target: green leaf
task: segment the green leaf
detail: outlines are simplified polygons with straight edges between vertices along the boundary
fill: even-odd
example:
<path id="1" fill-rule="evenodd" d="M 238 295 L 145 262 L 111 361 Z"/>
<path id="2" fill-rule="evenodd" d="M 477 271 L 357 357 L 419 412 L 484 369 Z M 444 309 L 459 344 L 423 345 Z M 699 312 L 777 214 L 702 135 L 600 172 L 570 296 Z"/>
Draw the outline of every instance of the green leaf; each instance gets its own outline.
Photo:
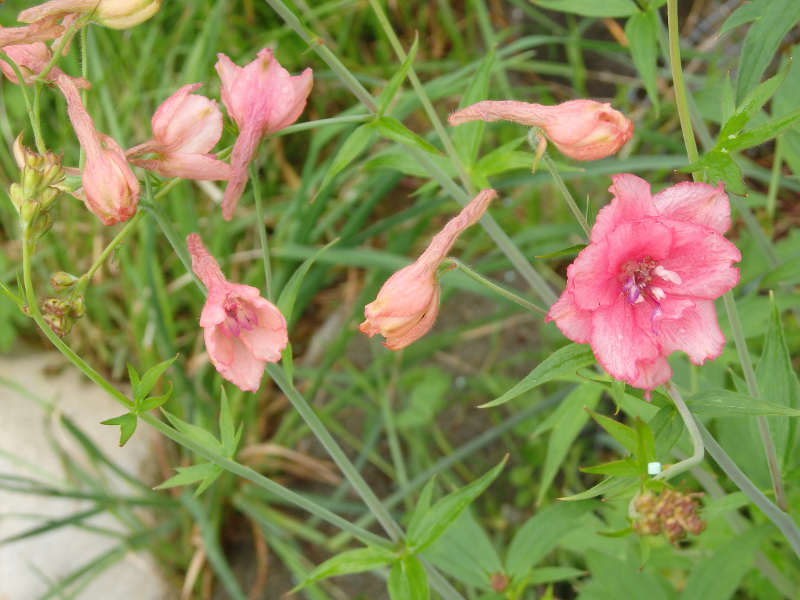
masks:
<path id="1" fill-rule="evenodd" d="M 391 600 L 429 600 L 430 594 L 427 578 L 424 568 L 416 556 L 410 555 L 401 560 L 395 562 L 390 573 L 388 583 L 388 589 Z"/>
<path id="2" fill-rule="evenodd" d="M 163 413 L 174 427 L 181 433 L 189 438 L 196 443 L 212 451 L 217 454 L 223 454 L 223 448 L 219 441 L 209 432 L 197 426 L 185 422 L 163 409 L 162 410 Z"/>
<path id="3" fill-rule="evenodd" d="M 432 496 L 435 487 L 436 475 L 430 479 L 421 492 L 408 525 L 408 531 L 412 531 L 418 529 L 423 519 L 430 509 Z"/>
<path id="4" fill-rule="evenodd" d="M 145 372 L 142 376 L 138 386 L 134 386 L 134 399 L 137 404 L 144 399 L 154 386 L 157 381 L 168 367 L 177 359 L 177 355 L 156 365 Z"/>
<path id="5" fill-rule="evenodd" d="M 220 475 L 223 471 L 222 467 L 212 463 L 208 462 L 186 467 L 177 467 L 175 470 L 179 473 L 154 488 L 155 489 L 163 489 L 191 484 L 200 481 L 204 480 L 209 482 L 202 488 L 204 489 Z"/>
<path id="6" fill-rule="evenodd" d="M 730 78 L 730 74 L 728 73 L 723 81 L 721 93 L 721 116 L 720 123 L 726 123 L 731 118 L 736 110 L 733 86 Z"/>
<path id="7" fill-rule="evenodd" d="M 597 484 L 588 490 L 571 496 L 559 498 L 562 501 L 579 501 L 594 498 L 612 491 L 619 493 L 628 489 L 639 485 L 639 478 L 629 478 L 611 477 Z"/>
<path id="8" fill-rule="evenodd" d="M 685 167 L 678 169 L 679 172 L 687 173 L 705 169 L 705 179 L 714 186 L 721 180 L 725 182 L 727 191 L 742 196 L 747 196 L 747 190 L 743 182 L 741 168 L 728 153 L 717 149 L 713 149 L 697 161 Z"/>
<path id="9" fill-rule="evenodd" d="M 396 554 L 386 549 L 374 547 L 369 547 L 343 552 L 327 560 L 318 566 L 299 584 L 289 593 L 293 594 L 311 583 L 334 576 L 370 571 L 387 566 L 397 559 Z"/>
<path id="10" fill-rule="evenodd" d="M 630 427 L 622 423 L 611 418 L 595 412 L 591 410 L 588 410 L 589 415 L 614 439 L 627 450 L 632 453 L 636 450 L 637 438 L 636 432 Z"/>
<path id="11" fill-rule="evenodd" d="M 534 5 L 546 9 L 591 17 L 627 17 L 636 14 L 639 10 L 636 4 L 633 0 L 605 0 L 601 3 L 594 0 L 533 0 Z"/>
<path id="12" fill-rule="evenodd" d="M 293 313 L 294 304 L 302 282 L 309 270 L 321 255 L 323 254 L 339 241 L 338 237 L 324 246 L 303 262 L 301 266 L 297 268 L 289 280 L 284 287 L 277 301 L 276 305 L 289 323 Z"/>
<path id="13" fill-rule="evenodd" d="M 581 516 L 599 504 L 595 502 L 559 502 L 559 503 L 540 511 L 522 525 L 513 538 L 508 548 L 505 563 L 507 574 L 514 580 L 524 577 L 553 549 L 564 536 L 576 527 Z"/>
<path id="14" fill-rule="evenodd" d="M 171 382 L 169 382 L 167 390 L 163 395 L 145 398 L 139 402 L 135 410 L 137 414 L 145 413 L 162 405 L 169 399 L 173 388 Z"/>
<path id="15" fill-rule="evenodd" d="M 656 454 L 657 459 L 665 457 L 678 441 L 684 429 L 684 425 L 676 409 L 672 405 L 661 408 L 648 422 L 655 438 Z"/>
<path id="16" fill-rule="evenodd" d="M 586 344 L 571 344 L 556 351 L 537 366 L 534 370 L 515 386 L 500 397 L 488 403 L 479 406 L 479 408 L 486 408 L 500 405 L 544 383 L 560 376 L 572 373 L 596 363 L 596 360 L 590 346 Z"/>
<path id="17" fill-rule="evenodd" d="M 795 417 L 800 416 L 800 410 L 742 394 L 721 389 L 712 389 L 699 392 L 686 401 L 687 405 L 694 414 L 698 414 L 718 416 L 786 416 Z"/>
<path id="18" fill-rule="evenodd" d="M 382 92 L 378 100 L 378 112 L 381 116 L 388 108 L 398 91 L 406 77 L 412 65 L 417 53 L 418 48 L 419 34 L 415 30 L 415 39 L 405 59 L 398 70 L 392 77 Z"/>
<path id="19" fill-rule="evenodd" d="M 570 567 L 538 567 L 533 572 L 530 577 L 525 580 L 527 585 L 531 586 L 560 581 L 579 578 L 585 576 L 586 570 L 577 569 Z"/>
<path id="20" fill-rule="evenodd" d="M 639 600 L 644 597 L 648 600 L 669 600 L 674 596 L 668 595 L 667 590 L 672 591 L 672 587 L 654 570 L 637 569 L 637 565 L 624 562 L 616 558 L 610 553 L 603 553 L 596 550 L 591 550 L 586 553 L 586 558 L 593 581 L 600 585 L 609 596 L 595 596 L 617 600 L 627 598 Z"/>
<path id="21" fill-rule="evenodd" d="M 603 464 L 580 468 L 580 472 L 591 474 L 598 474 L 616 477 L 636 477 L 644 472 L 629 458 L 608 462 Z"/>
<path id="22" fill-rule="evenodd" d="M 763 10 L 763 3 L 759 2 L 752 2 L 741 5 L 733 14 L 731 14 L 719 30 L 718 37 L 720 37 L 729 31 L 745 23 L 757 20 L 761 18 L 761 13 Z"/>
<path id="23" fill-rule="evenodd" d="M 748 32 L 740 54 L 739 73 L 737 79 L 737 98 L 741 99 L 756 85 L 774 57 L 780 43 L 787 33 L 795 26 L 800 17 L 800 3 L 795 0 L 770 0 L 755 3 L 759 8 L 759 19 L 754 22 Z"/>
<path id="24" fill-rule="evenodd" d="M 762 144 L 776 137 L 785 131 L 795 126 L 800 120 L 800 106 L 785 115 L 772 120 L 762 125 L 724 140 L 720 139 L 718 143 L 722 152 L 727 152 L 738 151 Z"/>
<path id="25" fill-rule="evenodd" d="M 342 144 L 339 149 L 319 187 L 318 190 L 324 190 L 338 174 L 355 160 L 372 141 L 375 135 L 375 126 L 371 123 L 360 126 L 354 130 Z"/>
<path id="26" fill-rule="evenodd" d="M 416 134 L 411 131 L 404 125 L 392 117 L 384 115 L 378 118 L 374 123 L 375 127 L 379 134 L 385 138 L 403 145 L 416 148 L 435 155 L 440 155 L 439 150 Z"/>
<path id="27" fill-rule="evenodd" d="M 434 542 L 458 517 L 491 483 L 498 476 L 508 459 L 508 454 L 499 464 L 474 482 L 446 496 L 437 502 L 427 511 L 414 529 L 408 528 L 408 547 L 415 552 L 420 552 Z"/>
<path id="28" fill-rule="evenodd" d="M 238 441 L 227 395 L 224 386 L 221 386 L 221 401 L 219 422 L 221 442 L 225 457 L 232 458 L 235 452 Z"/>
<path id="29" fill-rule="evenodd" d="M 658 50 L 657 46 L 658 34 L 658 17 L 654 9 L 634 13 L 627 21 L 625 28 L 625 33 L 629 43 L 629 47 L 634 64 L 640 75 L 645 89 L 652 102 L 657 113 L 659 109 L 659 101 L 656 83 Z"/>
<path id="30" fill-rule="evenodd" d="M 775 93 L 785 80 L 789 72 L 790 62 L 778 74 L 759 85 L 751 92 L 747 96 L 737 108 L 731 117 L 724 122 L 719 134 L 718 147 L 727 146 L 726 140 L 734 138 Z"/>
<path id="31" fill-rule="evenodd" d="M 770 294 L 770 313 L 764 348 L 756 372 L 760 396 L 790 409 L 797 409 L 800 405 L 800 390 L 790 354 L 788 350 L 779 308 Z M 769 417 L 767 421 L 774 443 L 780 467 L 785 468 L 792 448 L 797 426 L 796 421 L 780 417 Z"/>
<path id="32" fill-rule="evenodd" d="M 552 258 L 579 253 L 582 250 L 587 247 L 587 244 L 577 244 L 563 249 L 554 252 L 542 255 L 536 255 L 536 258 L 543 259 L 547 259 Z"/>
<path id="33" fill-rule="evenodd" d="M 455 127 L 453 133 L 453 144 L 460 159 L 467 166 L 474 164 L 477 158 L 481 142 L 484 125 L 484 121 L 476 120 Z M 487 99 L 489 95 L 489 89 L 490 77 L 495 58 L 495 47 L 492 46 L 478 67 L 474 75 L 470 80 L 466 91 L 459 104 L 459 109 Z M 530 155 L 527 160 L 530 162 Z"/>
<path id="34" fill-rule="evenodd" d="M 135 395 L 135 390 L 140 387 L 140 379 L 137 372 L 131 363 L 127 363 L 128 372 L 130 381 Z"/>
<path id="35" fill-rule="evenodd" d="M 637 442 L 636 459 L 639 470 L 639 472 L 643 474 L 647 472 L 647 467 L 648 463 L 656 461 L 656 453 L 654 436 L 647 423 L 637 417 L 635 423 L 635 429 L 637 436 Z"/>
<path id="36" fill-rule="evenodd" d="M 119 446 L 122 447 L 132 436 L 136 429 L 138 422 L 138 418 L 136 414 L 132 413 L 127 413 L 100 423 L 104 425 L 120 425 L 120 437 Z"/>

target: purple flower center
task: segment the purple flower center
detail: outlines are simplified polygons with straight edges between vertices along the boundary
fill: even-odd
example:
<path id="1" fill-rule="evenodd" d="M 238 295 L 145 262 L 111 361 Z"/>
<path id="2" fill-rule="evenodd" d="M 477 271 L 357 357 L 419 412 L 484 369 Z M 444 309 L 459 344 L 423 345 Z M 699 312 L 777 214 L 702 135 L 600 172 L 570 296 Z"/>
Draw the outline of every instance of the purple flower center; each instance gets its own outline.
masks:
<path id="1" fill-rule="evenodd" d="M 659 302 L 667 296 L 661 286 L 663 281 L 679 285 L 683 282 L 678 274 L 667 270 L 648 255 L 639 261 L 629 261 L 622 266 L 621 275 L 622 284 L 621 289 L 630 304 L 636 304 L 644 302 L 646 296 L 652 299 L 655 305 L 651 313 L 651 331 L 657 336 L 658 331 L 655 319 L 663 313 Z"/>
<path id="2" fill-rule="evenodd" d="M 258 325 L 258 319 L 256 311 L 252 304 L 237 296 L 227 296 L 223 307 L 226 315 L 225 319 L 220 325 L 221 329 L 224 335 L 229 338 L 239 336 L 243 330 L 251 330 Z"/>

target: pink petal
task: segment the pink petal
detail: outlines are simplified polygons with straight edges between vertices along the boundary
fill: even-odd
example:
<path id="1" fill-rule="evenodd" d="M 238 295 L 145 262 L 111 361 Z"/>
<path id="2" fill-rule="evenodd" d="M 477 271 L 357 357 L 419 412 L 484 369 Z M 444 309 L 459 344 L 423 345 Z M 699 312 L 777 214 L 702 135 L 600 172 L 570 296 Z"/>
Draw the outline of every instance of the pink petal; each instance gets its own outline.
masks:
<path id="1" fill-rule="evenodd" d="M 222 200 L 222 214 L 224 219 L 229 221 L 232 217 L 249 178 L 248 167 L 255 154 L 261 135 L 256 123 L 247 122 L 235 142 L 230 161 L 232 172 Z"/>
<path id="2" fill-rule="evenodd" d="M 288 343 L 288 339 L 285 326 L 279 329 L 274 329 L 264 326 L 259 325 L 251 330 L 242 332 L 240 336 L 242 340 L 247 347 L 252 356 L 261 361 L 270 362 L 277 362 L 281 357 L 281 353 Z"/>
<path id="3" fill-rule="evenodd" d="M 313 83 L 312 70 L 307 67 L 300 76 L 291 77 L 291 82 L 294 89 L 294 94 L 292 102 L 284 116 L 280 117 L 273 115 L 274 122 L 271 122 L 265 132 L 267 135 L 284 128 L 296 121 L 305 108 L 307 98 L 311 90 Z"/>
<path id="4" fill-rule="evenodd" d="M 232 175 L 232 170 L 228 164 L 216 159 L 214 155 L 176 153 L 164 153 L 161 158 L 151 159 L 128 159 L 131 164 L 157 173 L 165 177 L 175 177 L 194 180 L 227 181 Z"/>
<path id="5" fill-rule="evenodd" d="M 561 296 L 551 307 L 545 320 L 546 322 L 555 321 L 556 325 L 565 336 L 575 342 L 580 343 L 588 343 L 590 339 L 592 318 L 591 312 L 580 309 L 575 301 L 574 296 L 567 288 Z"/>
<path id="6" fill-rule="evenodd" d="M 667 382 L 672 375 L 672 371 L 665 357 L 659 355 L 653 362 L 641 361 L 637 362 L 637 367 L 639 371 L 639 375 L 636 380 L 627 382 L 634 387 L 650 391 Z"/>
<path id="7" fill-rule="evenodd" d="M 649 183 L 632 174 L 619 174 L 612 176 L 613 185 L 608 189 L 614 196 L 611 203 L 599 211 L 596 221 L 591 233 L 591 241 L 594 242 L 607 235 L 622 221 L 637 221 L 647 216 L 654 216 L 658 214 L 651 195 Z"/>
<path id="8" fill-rule="evenodd" d="M 696 365 L 702 365 L 706 359 L 716 359 L 723 350 L 725 339 L 719 327 L 713 301 L 707 300 L 698 300 L 694 308 L 683 312 L 679 319 L 663 321 L 660 325 L 659 342 L 664 353 L 668 354 L 677 350 L 685 352 L 689 357 L 691 362 Z"/>
<path id="9" fill-rule="evenodd" d="M 654 197 L 654 203 L 660 214 L 670 218 L 713 228 L 720 234 L 725 233 L 731 226 L 729 198 L 724 191 L 724 184 L 714 187 L 704 183 L 694 182 L 683 182 L 657 193 Z"/>

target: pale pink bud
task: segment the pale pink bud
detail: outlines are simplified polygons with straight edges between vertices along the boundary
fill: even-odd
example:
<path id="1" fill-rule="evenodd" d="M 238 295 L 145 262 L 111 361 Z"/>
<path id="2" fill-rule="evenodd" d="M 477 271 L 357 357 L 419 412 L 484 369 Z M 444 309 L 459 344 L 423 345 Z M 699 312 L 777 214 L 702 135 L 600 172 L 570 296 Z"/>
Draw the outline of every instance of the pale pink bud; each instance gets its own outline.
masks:
<path id="1" fill-rule="evenodd" d="M 301 75 L 292 76 L 278 62 L 268 48 L 258 52 L 258 58 L 244 67 L 237 67 L 225 54 L 218 54 L 216 68 L 221 80 L 221 100 L 240 130 L 230 160 L 233 173 L 228 184 L 222 203 L 223 219 L 230 220 L 248 180 L 247 167 L 254 157 L 258 143 L 262 138 L 293 123 L 303 111 L 312 86 L 312 70 L 307 68 Z"/>
<path id="2" fill-rule="evenodd" d="M 179 177 L 198 180 L 226 180 L 231 177 L 230 165 L 216 159 L 216 155 L 209 153 L 221 137 L 223 127 L 222 114 L 214 100 L 190 93 L 201 87 L 200 83 L 185 85 L 162 103 L 153 116 L 151 121 L 153 140 L 132 148 L 125 153 L 132 164 L 157 172 L 166 177 Z M 146 153 L 154 153 L 157 157 L 149 159 L 131 159 Z"/>
<path id="3" fill-rule="evenodd" d="M 476 120 L 488 121 L 507 120 L 542 129 L 545 135 L 564 155 L 577 160 L 597 160 L 615 153 L 633 136 L 633 124 L 621 113 L 611 108 L 610 104 L 583 99 L 565 102 L 554 107 L 516 101 L 483 101 L 452 113 L 447 121 L 453 126 Z"/>
<path id="4" fill-rule="evenodd" d="M 227 282 L 216 260 L 208 253 L 198 234 L 192 233 L 187 238 L 187 246 L 192 259 L 192 269 L 208 290 L 208 296 L 200 318 L 200 324 L 204 329 L 204 338 L 209 359 L 221 376 L 244 391 L 257 391 L 267 362 L 277 362 L 288 342 L 286 321 L 278 308 L 261 296 L 258 289 L 250 286 Z"/>
<path id="5" fill-rule="evenodd" d="M 132 27 L 150 18 L 157 13 L 160 7 L 160 0 L 52 0 L 22 11 L 18 16 L 18 21 L 30 23 L 50 16 L 61 17 L 71 14 L 91 14 L 91 21 L 110 28 L 121 29 Z"/>
<path id="6" fill-rule="evenodd" d="M 358 328 L 370 337 L 376 334 L 384 336 L 386 340 L 383 345 L 392 350 L 402 349 L 422 336 L 432 327 L 438 313 L 440 294 L 440 287 L 436 274 L 437 270 L 461 232 L 478 221 L 496 194 L 496 190 L 484 189 L 433 238 L 429 246 L 416 262 L 395 273 L 385 282 L 374 301 L 365 307 L 365 320 Z"/>
<path id="7" fill-rule="evenodd" d="M 11 45 L 22 44 L 27 44 L 55 39 L 63 32 L 64 28 L 60 25 L 56 24 L 58 17 L 47 17 L 25 26 L 12 28 L 0 27 L 0 48 Z"/>
<path id="8" fill-rule="evenodd" d="M 14 63 L 16 63 L 22 74 L 26 86 L 33 86 L 37 76 L 41 73 L 52 58 L 52 54 L 49 48 L 42 42 L 8 46 L 2 49 Z M 53 67 L 46 76 L 46 81 L 54 81 L 59 77 L 67 77 L 79 88 L 89 89 L 91 85 L 86 79 L 69 77 L 57 67 Z M 0 69 L 11 82 L 19 84 L 16 72 L 6 61 L 0 61 Z"/>
<path id="9" fill-rule="evenodd" d="M 83 105 L 77 88 L 67 76 L 59 76 L 55 82 L 66 98 L 68 115 L 81 145 L 86 155 L 86 159 L 82 174 L 83 191 L 80 197 L 89 209 L 106 225 L 111 225 L 125 221 L 135 214 L 140 192 L 139 182 L 128 166 L 123 151 L 113 139 L 97 131 L 91 118 Z"/>

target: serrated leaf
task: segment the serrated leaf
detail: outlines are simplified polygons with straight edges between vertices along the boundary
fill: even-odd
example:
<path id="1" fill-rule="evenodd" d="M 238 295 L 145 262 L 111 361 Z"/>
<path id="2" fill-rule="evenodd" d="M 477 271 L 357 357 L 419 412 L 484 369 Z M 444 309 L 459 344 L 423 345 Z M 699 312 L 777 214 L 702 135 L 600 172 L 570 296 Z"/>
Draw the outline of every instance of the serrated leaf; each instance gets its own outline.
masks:
<path id="1" fill-rule="evenodd" d="M 563 249 L 554 252 L 542 255 L 536 255 L 536 258 L 543 259 L 547 259 L 552 258 L 579 253 L 582 250 L 587 247 L 587 244 L 577 244 Z"/>
<path id="2" fill-rule="evenodd" d="M 739 71 L 736 88 L 738 99 L 744 98 L 749 91 L 754 88 L 774 57 L 780 43 L 787 33 L 795 26 L 800 17 L 800 3 L 795 0 L 771 0 L 756 3 L 760 9 L 759 13 L 760 19 L 756 20 L 749 29 L 740 54 Z"/>
<path id="3" fill-rule="evenodd" d="M 602 3 L 595 0 L 533 0 L 534 5 L 551 10 L 591 17 L 627 17 L 637 13 L 640 10 L 633 0 L 604 0 Z"/>
<path id="4" fill-rule="evenodd" d="M 179 473 L 154 488 L 155 489 L 165 489 L 194 483 L 203 480 L 211 479 L 209 484 L 215 480 L 223 471 L 222 467 L 212 463 L 208 462 L 186 467 L 177 467 L 175 470 Z"/>
<path id="5" fill-rule="evenodd" d="M 611 418 L 595 412 L 591 410 L 588 410 L 589 415 L 614 439 L 627 450 L 632 453 L 636 450 L 637 439 L 636 432 L 630 427 Z"/>
<path id="6" fill-rule="evenodd" d="M 318 189 L 323 191 L 338 174 L 360 156 L 363 151 L 372 141 L 376 133 L 375 127 L 371 122 L 360 126 L 355 129 L 342 144 L 333 160 Z"/>
<path id="7" fill-rule="evenodd" d="M 747 395 L 720 389 L 712 389 L 699 392 L 688 399 L 686 403 L 692 413 L 716 416 L 784 416 L 795 417 L 800 416 L 800 410 L 778 404 L 762 399 L 757 399 Z"/>
<path id="8" fill-rule="evenodd" d="M 404 125 L 392 117 L 384 115 L 374 121 L 374 125 L 378 133 L 385 138 L 409 147 L 413 147 L 431 154 L 440 155 L 439 150 L 416 134 L 411 131 Z"/>
<path id="9" fill-rule="evenodd" d="M 408 547 L 415 552 L 420 552 L 434 542 L 450 525 L 491 483 L 499 475 L 509 456 L 505 456 L 499 464 L 474 482 L 446 496 L 437 502 L 427 511 L 414 529 L 409 528 L 407 536 L 408 540 Z"/>
<path id="10" fill-rule="evenodd" d="M 460 159 L 467 166 L 474 164 L 477 158 L 481 142 L 484 125 L 484 121 L 476 120 L 455 127 L 453 133 L 453 144 Z M 473 77 L 469 79 L 469 84 L 459 104 L 459 109 L 466 107 L 488 98 L 490 77 L 495 57 L 495 47 L 492 46 L 479 65 Z"/>
<path id="11" fill-rule="evenodd" d="M 138 418 L 136 414 L 131 413 L 127 413 L 100 423 L 104 425 L 120 426 L 120 437 L 119 446 L 122 447 L 132 436 L 136 429 L 138 422 Z"/>
<path id="12" fill-rule="evenodd" d="M 135 410 L 137 414 L 145 413 L 162 405 L 169 399 L 172 391 L 172 383 L 170 382 L 167 390 L 163 395 L 152 397 L 148 397 L 142 400 L 137 406 Z"/>
<path id="13" fill-rule="evenodd" d="M 317 260 L 323 254 L 339 241 L 338 237 L 324 246 L 303 262 L 301 266 L 297 268 L 289 280 L 284 287 L 276 303 L 276 305 L 284 316 L 287 322 L 291 322 L 293 312 L 294 304 L 302 282 L 310 269 Z"/>
<path id="14" fill-rule="evenodd" d="M 145 398 L 155 385 L 157 381 L 168 367 L 177 359 L 177 354 L 176 356 L 162 362 L 147 370 L 142 376 L 138 386 L 133 386 L 134 400 L 137 405 Z"/>
<path id="15" fill-rule="evenodd" d="M 289 594 L 293 594 L 311 583 L 334 576 L 370 571 L 390 565 L 397 559 L 397 555 L 389 550 L 375 547 L 369 547 L 343 552 L 327 560 L 318 566 L 299 584 Z"/>
<path id="16" fill-rule="evenodd" d="M 427 578 L 424 568 L 420 562 L 415 556 L 411 555 L 394 563 L 388 579 L 388 589 L 391 600 L 429 600 L 430 594 Z"/>
<path id="17" fill-rule="evenodd" d="M 634 13 L 627 21 L 625 28 L 625 34 L 628 41 L 630 51 L 634 64 L 640 75 L 645 89 L 654 107 L 658 113 L 659 101 L 656 83 L 658 50 L 657 44 L 658 36 L 658 17 L 654 9 Z"/>
<path id="18" fill-rule="evenodd" d="M 418 48 L 419 34 L 415 30 L 415 37 L 413 43 L 400 67 L 390 80 L 382 92 L 378 100 L 378 113 L 382 115 L 385 112 L 397 93 L 414 61 Z"/>
<path id="19" fill-rule="evenodd" d="M 720 139 L 718 144 L 721 151 L 728 152 L 739 151 L 762 144 L 776 137 L 785 131 L 795 126 L 800 120 L 800 106 L 785 115 L 772 120 L 762 125 L 724 140 Z"/>
<path id="20" fill-rule="evenodd" d="M 561 502 L 539 512 L 523 524 L 517 532 L 508 547 L 505 563 L 507 574 L 514 580 L 524 577 L 553 549 L 564 536 L 575 528 L 580 517 L 591 509 L 597 506 L 597 502 Z"/>
<path id="21" fill-rule="evenodd" d="M 586 467 L 580 467 L 580 471 L 584 473 L 606 475 L 616 477 L 638 477 L 642 472 L 632 460 L 628 458 L 624 459 Z"/>
<path id="22" fill-rule="evenodd" d="M 163 413 L 174 427 L 181 433 L 205 448 L 210 450 L 217 454 L 222 454 L 223 448 L 220 442 L 209 432 L 199 427 L 185 422 L 163 409 L 162 410 Z"/>
<path id="23" fill-rule="evenodd" d="M 479 408 L 487 408 L 500 405 L 544 383 L 560 376 L 575 372 L 596 363 L 596 360 L 590 346 L 586 344 L 571 344 L 556 351 L 541 363 L 527 376 L 510 390 L 498 398 L 488 403 L 479 406 Z"/>
<path id="24" fill-rule="evenodd" d="M 777 74 L 759 85 L 752 91 L 748 95 L 736 109 L 732 116 L 724 122 L 719 135 L 718 147 L 727 146 L 726 140 L 731 139 L 742 130 L 747 123 L 752 119 L 781 86 L 788 75 L 790 62 Z"/>

